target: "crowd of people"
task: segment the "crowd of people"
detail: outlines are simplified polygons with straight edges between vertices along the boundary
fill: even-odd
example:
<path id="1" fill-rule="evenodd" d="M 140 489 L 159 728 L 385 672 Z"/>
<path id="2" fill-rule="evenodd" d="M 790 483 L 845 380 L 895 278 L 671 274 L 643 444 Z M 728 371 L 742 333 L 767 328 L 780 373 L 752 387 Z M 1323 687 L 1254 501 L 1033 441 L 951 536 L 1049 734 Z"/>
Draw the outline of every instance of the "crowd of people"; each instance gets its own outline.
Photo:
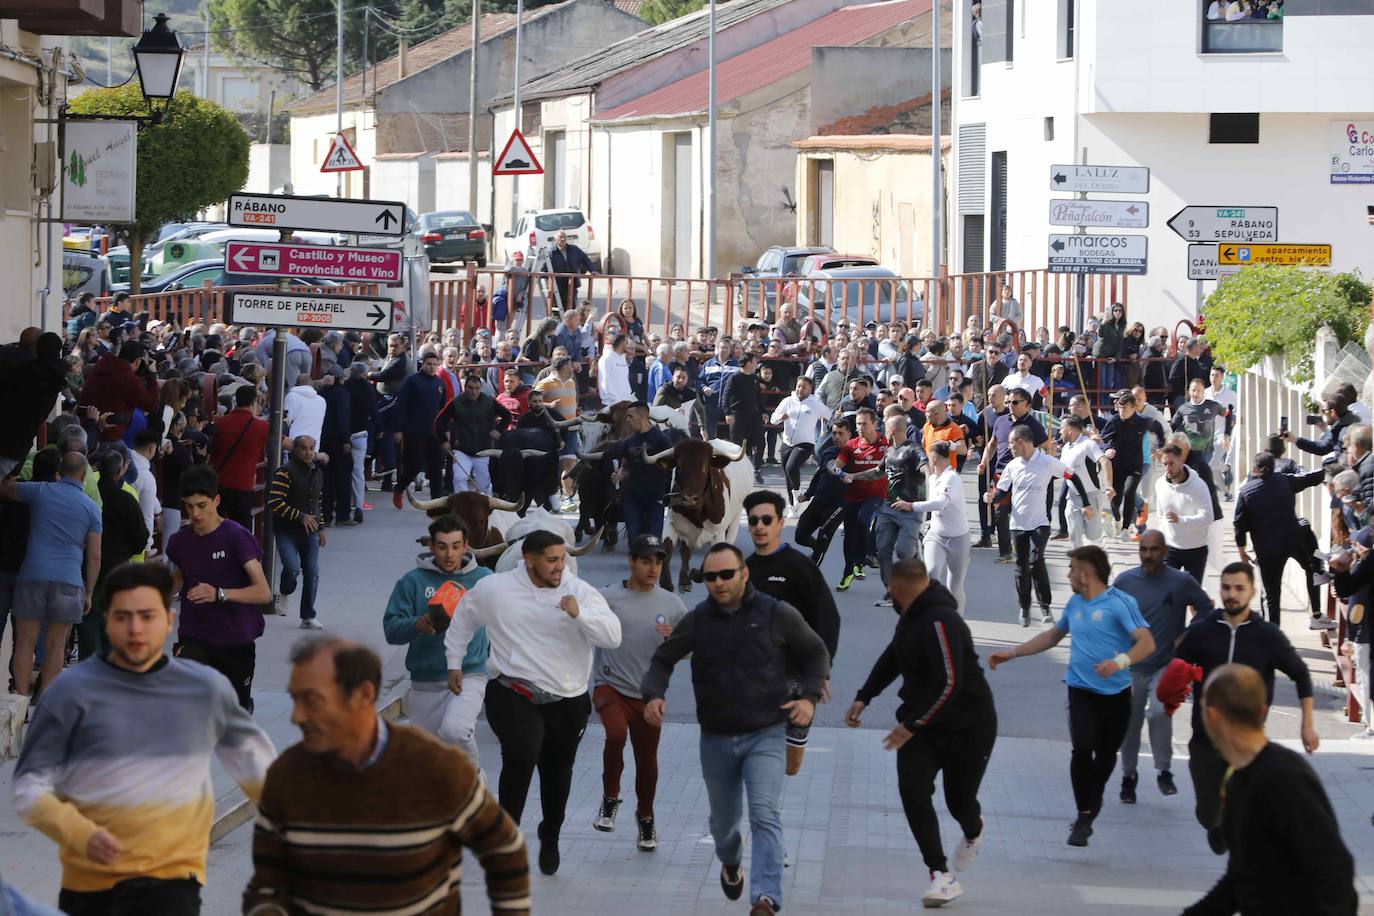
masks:
<path id="1" fill-rule="evenodd" d="M 530 889 L 521 821 L 532 779 L 540 778 L 537 867 L 555 875 L 578 747 L 593 711 L 603 723 L 602 799 L 593 828 L 615 830 L 627 742 L 635 759 L 635 845 L 646 853 L 658 848 L 654 803 L 667 690 L 675 665 L 689 656 L 712 834 L 726 898 L 744 895 L 742 818 L 750 818 L 750 916 L 782 907 L 784 781 L 801 770 L 816 704 L 827 701 L 842 622 L 836 599 L 876 568 L 897 627 L 844 716 L 856 728 L 873 700 L 900 679 L 898 719 L 883 741 L 896 757 L 901 805 L 931 878 L 924 905 L 953 902 L 984 840 L 978 789 L 996 743 L 995 670 L 1071 639 L 1067 680 L 1074 816 L 1067 843 L 1087 847 L 1120 753 L 1122 803 L 1136 802 L 1141 731 L 1147 726 L 1159 792 L 1174 795 L 1171 714 L 1198 681 L 1188 766 L 1208 844 L 1231 857 L 1226 877 L 1191 913 L 1227 912 L 1268 891 L 1284 913 L 1313 911 L 1297 887 L 1329 895 L 1328 912 L 1353 912 L 1352 867 L 1318 780 L 1301 759 L 1264 742 L 1263 721 L 1280 670 L 1296 684 L 1306 750 L 1316 750 L 1310 674 L 1279 625 L 1283 570 L 1292 559 L 1306 575 L 1312 629 L 1330 629 L 1318 587 L 1331 580 L 1349 608 L 1348 652 L 1368 685 L 1373 628 L 1361 624 L 1374 576 L 1369 529 L 1374 479 L 1369 411 L 1352 388 L 1328 392 L 1307 439 L 1281 424 L 1242 482 L 1235 477 L 1236 396 L 1204 340 L 1145 331 L 1118 303 L 1080 331 L 1018 333 L 1025 313 L 1007 288 L 981 321 L 951 335 L 898 323 L 820 328 L 782 302 L 775 321 L 651 333 L 632 299 L 599 317 L 589 302 L 519 329 L 421 333 L 414 349 L 405 335 L 270 331 L 201 321 L 182 328 L 112 304 L 73 303 L 66 337 L 31 329 L 0 352 L 0 376 L 10 383 L 0 448 L 0 592 L 15 631 L 10 690 L 37 698 L 14 785 L 17 810 L 61 847 L 65 912 L 198 913 L 211 813 L 207 758 L 215 752 L 259 809 L 245 914 L 456 906 L 463 848 L 478 855 L 494 912 L 528 913 Z M 319 631 L 319 557 L 332 529 L 366 527 L 370 483 L 403 510 L 407 494 L 477 492 L 563 514 L 579 509 L 572 468 L 585 454 L 579 425 L 622 405 L 629 433 L 609 450 L 629 551 L 624 583 L 600 591 L 571 571 L 567 541 L 550 530 L 525 534 L 516 566 L 495 573 L 479 560 L 469 523 L 450 510 L 429 519 L 425 554 L 395 585 L 381 621 L 385 642 L 406 647 L 408 725 L 379 719 L 380 660 L 368 647 L 311 633 L 292 652 L 291 692 L 303 741 L 279 755 L 252 718 L 256 641 L 298 590 L 300 628 Z M 752 554 L 726 541 L 710 545 L 698 570 L 709 596 L 692 608 L 660 583 L 670 548 L 662 532 L 675 478 L 662 459 L 682 438 L 731 439 L 752 462 L 754 486 L 741 502 Z M 965 578 L 976 549 L 1014 569 L 1015 620 L 1046 627 L 1023 643 L 988 655 L 985 676 L 967 624 Z M 1296 504 L 1300 490 L 1325 485 L 1337 534 L 1329 561 Z M 273 443 L 265 414 L 276 333 L 285 335 L 283 437 Z M 1057 615 L 1046 559 L 1054 541 L 1067 541 L 1072 597 Z M 480 774 L 476 730 L 482 712 L 502 748 L 495 795 Z M 947 859 L 932 801 L 936 773 L 962 836 Z M 1113 577 L 1105 544 L 1134 543 L 1141 563 Z M 1239 562 L 1226 563 L 1219 546 L 1224 502 L 1231 503 Z M 111 784 L 95 773 L 103 754 L 132 760 L 134 773 Z M 819 569 L 842 525 L 843 565 L 832 590 Z M 269 516 L 280 570 L 264 569 L 264 518 Z M 175 694 L 176 715 L 199 726 L 177 731 L 157 709 Z M 1326 462 L 1308 472 L 1284 455 L 1290 445 Z M 1304 832 L 1282 832 L 1287 805 L 1304 810 Z M 1219 608 L 1202 588 L 1207 568 L 1220 570 Z M 274 477 L 258 479 L 268 454 L 280 459 Z M 383 792 L 396 803 L 383 811 L 365 802 Z M 139 794 L 140 767 L 159 773 Z"/>

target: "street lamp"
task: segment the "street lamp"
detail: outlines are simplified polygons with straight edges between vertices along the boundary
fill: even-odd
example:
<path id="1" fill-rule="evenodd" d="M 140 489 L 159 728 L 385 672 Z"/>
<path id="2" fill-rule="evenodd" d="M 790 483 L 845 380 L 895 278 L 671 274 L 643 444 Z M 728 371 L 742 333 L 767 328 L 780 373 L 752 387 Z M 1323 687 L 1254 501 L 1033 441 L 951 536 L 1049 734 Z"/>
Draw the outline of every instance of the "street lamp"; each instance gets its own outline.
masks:
<path id="1" fill-rule="evenodd" d="M 173 31 L 168 28 L 166 14 L 157 14 L 153 28 L 143 32 L 133 51 L 142 93 L 151 110 L 154 100 L 162 100 L 169 104 L 175 95 L 185 52 Z"/>

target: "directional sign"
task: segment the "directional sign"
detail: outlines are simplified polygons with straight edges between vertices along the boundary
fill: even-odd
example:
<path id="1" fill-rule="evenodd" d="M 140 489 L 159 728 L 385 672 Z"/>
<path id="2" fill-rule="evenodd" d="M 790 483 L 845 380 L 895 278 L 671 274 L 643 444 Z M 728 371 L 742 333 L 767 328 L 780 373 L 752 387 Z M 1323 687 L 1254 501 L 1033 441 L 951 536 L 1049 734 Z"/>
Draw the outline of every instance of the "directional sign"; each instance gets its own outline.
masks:
<path id="1" fill-rule="evenodd" d="M 235 292 L 225 293 L 226 321 L 232 324 L 256 326 L 315 327 L 331 330 L 391 331 L 394 302 L 388 298 L 310 294 Z"/>
<path id="2" fill-rule="evenodd" d="M 1102 234 L 1054 234 L 1049 237 L 1048 268 L 1050 272 L 1081 274 L 1143 274 L 1147 273 L 1148 255 L 1147 236 L 1141 235 Z"/>
<path id="3" fill-rule="evenodd" d="M 1193 243 L 1188 245 L 1188 280 L 1219 280 L 1238 273 L 1241 268 L 1237 266 L 1219 264 L 1218 256 L 1219 248 L 1218 244 L 1202 243 Z"/>
<path id="4" fill-rule="evenodd" d="M 544 170 L 521 132 L 517 128 L 512 133 L 500 155 L 493 164 L 493 175 L 509 175 L 542 174 Z"/>
<path id="5" fill-rule="evenodd" d="M 1149 223 L 1149 206 L 1146 202 L 1107 200 L 1050 200 L 1049 221 L 1050 225 L 1108 228 L 1127 228 L 1140 229 L 1147 228 Z"/>
<path id="6" fill-rule="evenodd" d="M 1062 164 L 1050 166 L 1050 188 L 1055 191 L 1125 193 L 1145 193 L 1149 191 L 1150 171 L 1147 167 L 1134 167 Z"/>
<path id="7" fill-rule="evenodd" d="M 1190 242 L 1205 242 L 1278 241 L 1278 208 L 1267 206 L 1213 206 L 1193 205 L 1184 207 L 1169 220 L 1167 225 L 1181 237 Z"/>
<path id="8" fill-rule="evenodd" d="M 392 236 L 406 235 L 406 206 L 403 202 L 245 194 L 231 194 L 228 203 L 228 225 L 236 227 L 263 228 L 360 234 L 365 233 Z"/>
<path id="9" fill-rule="evenodd" d="M 334 135 L 331 145 L 321 166 L 320 171 L 326 173 L 332 173 L 363 170 L 364 168 L 356 153 L 344 134 L 340 133 Z"/>
<path id="10" fill-rule="evenodd" d="M 373 282 L 395 285 L 400 283 L 403 275 L 402 251 L 391 249 L 314 246 L 231 241 L 226 244 L 226 257 L 231 273 Z"/>
<path id="11" fill-rule="evenodd" d="M 1222 265 L 1247 265 L 1260 263 L 1286 265 L 1331 266 L 1331 244 L 1269 244 L 1247 245 L 1224 244 L 1220 246 L 1218 261 Z"/>

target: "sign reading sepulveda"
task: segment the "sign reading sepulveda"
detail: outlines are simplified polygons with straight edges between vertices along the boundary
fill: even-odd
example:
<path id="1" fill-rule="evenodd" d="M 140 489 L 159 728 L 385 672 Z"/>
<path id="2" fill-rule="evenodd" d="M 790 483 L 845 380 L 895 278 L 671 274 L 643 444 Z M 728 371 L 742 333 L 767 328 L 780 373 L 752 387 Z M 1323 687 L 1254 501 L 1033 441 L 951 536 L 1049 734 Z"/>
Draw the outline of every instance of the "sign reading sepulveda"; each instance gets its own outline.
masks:
<path id="1" fill-rule="evenodd" d="M 1192 242 L 1254 242 L 1277 241 L 1278 208 L 1266 206 L 1194 206 L 1185 206 L 1168 221 L 1168 226 L 1183 239 Z"/>
<path id="2" fill-rule="evenodd" d="M 1137 275 L 1146 274 L 1148 241 L 1145 235 L 1106 234 L 1054 234 L 1049 237 L 1048 270 L 1055 273 L 1109 274 L 1114 273 Z"/>

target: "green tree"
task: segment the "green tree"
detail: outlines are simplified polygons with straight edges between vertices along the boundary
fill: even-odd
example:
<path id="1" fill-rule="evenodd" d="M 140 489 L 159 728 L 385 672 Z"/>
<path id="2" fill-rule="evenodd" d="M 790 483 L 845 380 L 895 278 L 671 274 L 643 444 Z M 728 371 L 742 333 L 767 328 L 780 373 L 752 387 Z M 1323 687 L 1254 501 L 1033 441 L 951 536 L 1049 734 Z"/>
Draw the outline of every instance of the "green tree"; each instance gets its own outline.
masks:
<path id="1" fill-rule="evenodd" d="M 234 115 L 223 107 L 183 91 L 178 93 L 162 123 L 139 129 L 137 153 L 136 221 L 124 232 L 130 252 L 132 292 L 139 292 L 143 248 L 165 222 L 192 218 L 202 209 L 225 201 L 228 195 L 241 189 L 248 178 L 249 138 Z M 73 114 L 140 115 L 148 110 L 137 82 L 119 88 L 88 91 L 71 100 L 68 108 Z"/>
<path id="2" fill-rule="evenodd" d="M 217 32 L 215 43 L 241 59 L 262 64 L 299 77 L 315 92 L 324 87 L 334 77 L 336 54 L 336 0 L 210 0 L 211 28 Z M 361 34 L 362 13 L 356 12 L 345 17 L 345 26 Z"/>
<path id="3" fill-rule="evenodd" d="M 687 15 L 703 8 L 706 4 L 706 0 L 648 0 L 641 8 L 639 16 L 652 25 L 657 25 Z"/>
<path id="4" fill-rule="evenodd" d="M 1253 265 L 1220 283 L 1204 307 L 1207 337 L 1218 360 L 1237 372 L 1250 368 L 1266 356 L 1283 355 L 1291 382 L 1308 385 L 1314 378 L 1314 343 L 1317 329 L 1328 325 L 1342 344 L 1361 341 L 1370 320 L 1371 287 L 1355 273 L 1332 274 L 1304 267 Z"/>

